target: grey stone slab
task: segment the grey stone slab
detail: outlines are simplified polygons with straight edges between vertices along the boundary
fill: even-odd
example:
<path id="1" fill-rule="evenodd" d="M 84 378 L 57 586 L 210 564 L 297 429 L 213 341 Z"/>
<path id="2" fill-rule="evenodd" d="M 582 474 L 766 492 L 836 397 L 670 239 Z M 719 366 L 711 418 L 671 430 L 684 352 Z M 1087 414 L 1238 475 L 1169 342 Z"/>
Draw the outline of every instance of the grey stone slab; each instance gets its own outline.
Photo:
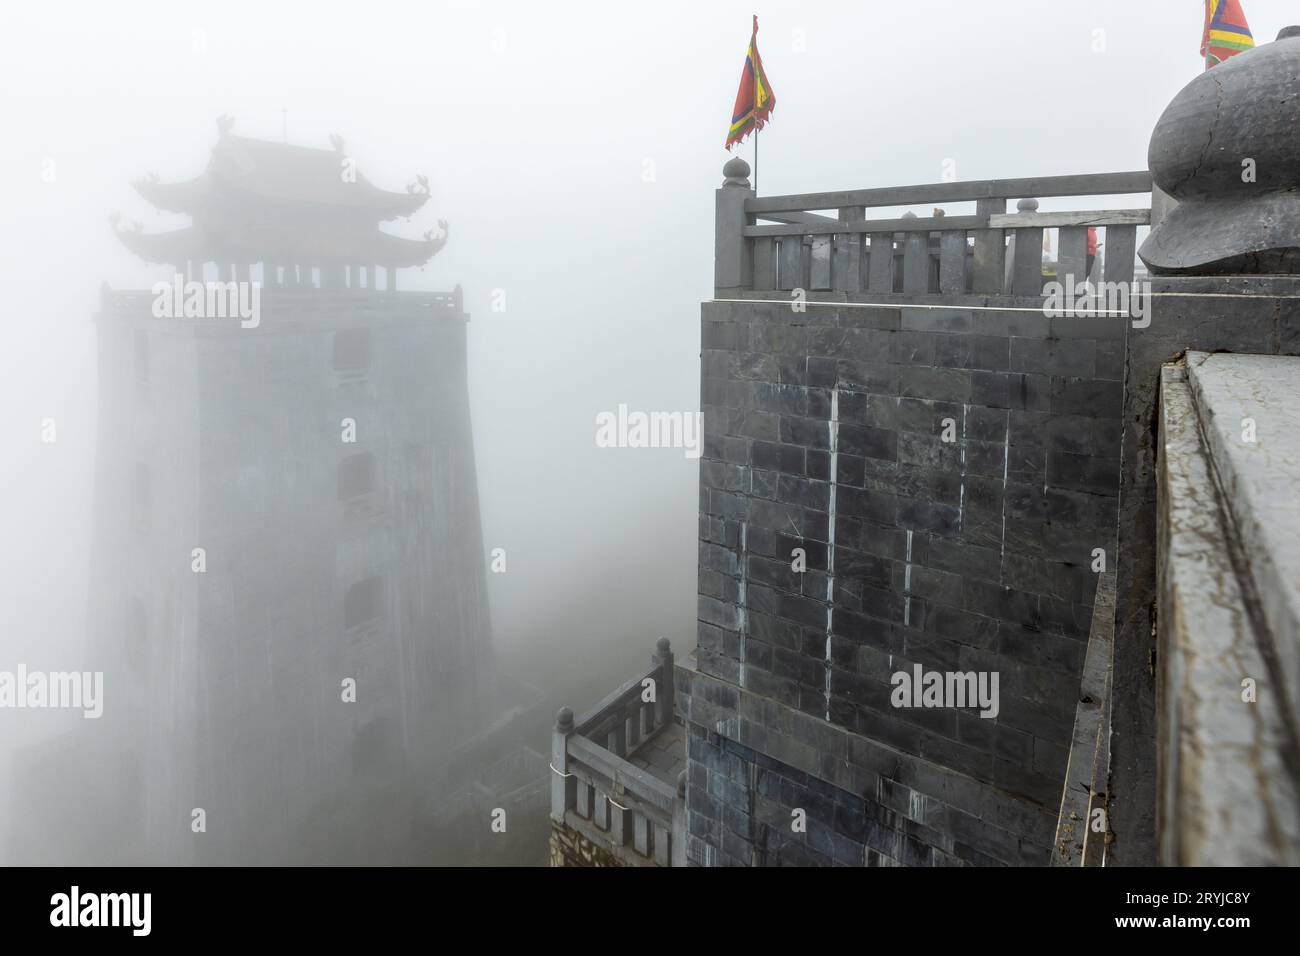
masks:
<path id="1" fill-rule="evenodd" d="M 1160 858 L 1167 865 L 1294 863 L 1300 858 L 1300 809 L 1295 778 L 1285 765 L 1284 750 L 1288 747 L 1282 703 L 1260 649 L 1250 611 L 1250 584 L 1243 592 L 1230 557 L 1233 547 L 1225 512 L 1262 505 L 1257 488 L 1253 500 L 1244 477 L 1233 486 L 1241 501 L 1219 497 L 1211 472 L 1211 458 L 1232 455 L 1215 419 L 1236 415 L 1231 396 L 1251 393 L 1250 385 L 1233 376 L 1250 367 L 1249 357 L 1223 356 L 1225 367 L 1204 371 L 1204 391 L 1198 396 L 1184 370 L 1167 366 L 1162 380 L 1160 506 L 1165 545 L 1161 550 L 1160 634 L 1161 726 L 1159 753 L 1162 780 Z M 1243 700 L 1242 680 L 1255 680 L 1258 694 L 1253 701 Z M 1190 353 L 1189 369 L 1220 358 Z M 1259 461 L 1239 461 L 1228 466 L 1246 474 Z M 1294 494 L 1279 510 L 1293 514 Z"/>
<path id="2" fill-rule="evenodd" d="M 1287 687 L 1300 689 L 1300 493 L 1300 357 L 1187 353 L 1187 379 L 1194 395 L 1204 434 L 1245 556 Z M 1300 716 L 1300 701 L 1293 701 L 1293 715 Z"/>

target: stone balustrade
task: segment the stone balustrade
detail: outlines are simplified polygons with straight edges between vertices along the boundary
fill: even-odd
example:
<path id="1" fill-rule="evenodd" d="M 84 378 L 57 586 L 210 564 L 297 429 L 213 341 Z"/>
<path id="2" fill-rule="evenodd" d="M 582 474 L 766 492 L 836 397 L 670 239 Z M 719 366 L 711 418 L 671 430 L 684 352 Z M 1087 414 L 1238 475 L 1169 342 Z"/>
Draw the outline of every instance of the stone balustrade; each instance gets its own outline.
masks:
<path id="1" fill-rule="evenodd" d="M 1080 285 L 1087 277 L 1087 230 L 1097 228 L 1106 253 L 1105 282 L 1133 281 L 1137 227 L 1151 224 L 1152 177 L 1147 171 L 944 183 L 756 198 L 748 182 L 749 165 L 737 157 L 724 166 L 725 181 L 716 199 L 715 286 L 719 294 L 796 290 L 877 297 L 928 295 L 1039 296 L 1043 290 L 1042 256 L 1045 230 L 1059 229 L 1058 280 L 1071 276 Z M 1142 194 L 1142 207 L 1096 211 L 1038 212 L 1038 198 L 1129 195 Z M 867 209 L 913 205 L 934 206 L 933 216 L 867 220 Z M 975 203 L 972 215 L 946 215 L 937 203 Z M 1018 199 L 1016 213 L 1007 213 L 1008 201 Z M 815 210 L 832 210 L 832 217 Z"/>
<path id="2" fill-rule="evenodd" d="M 668 639 L 659 639 L 648 671 L 625 683 L 584 715 L 575 717 L 570 707 L 559 710 L 553 734 L 551 815 L 556 834 L 551 845 L 568 847 L 558 854 L 567 862 L 665 866 L 684 865 L 684 772 L 674 784 L 631 762 L 634 756 L 674 723 L 674 660 Z"/>

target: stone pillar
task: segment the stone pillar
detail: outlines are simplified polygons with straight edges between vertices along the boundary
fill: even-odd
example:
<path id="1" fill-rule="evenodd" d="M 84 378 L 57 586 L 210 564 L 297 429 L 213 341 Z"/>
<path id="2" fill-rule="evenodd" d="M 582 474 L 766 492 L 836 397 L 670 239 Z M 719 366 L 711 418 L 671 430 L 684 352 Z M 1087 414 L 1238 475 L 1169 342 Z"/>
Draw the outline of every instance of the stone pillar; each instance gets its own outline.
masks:
<path id="1" fill-rule="evenodd" d="M 748 290 L 752 284 L 752 258 L 751 243 L 742 236 L 744 226 L 753 224 L 754 217 L 747 215 L 744 208 L 745 201 L 755 196 L 748 179 L 750 167 L 742 158 L 734 157 L 725 164 L 723 170 L 725 178 L 723 185 L 715 191 L 715 290 L 722 291 Z"/>
<path id="2" fill-rule="evenodd" d="M 975 233 L 973 255 L 973 289 L 974 293 L 999 294 L 1006 288 L 1004 271 L 1007 252 L 1004 230 L 982 230 Z M 984 199 L 976 201 L 976 215 L 982 216 L 1006 214 L 1006 199 Z"/>
<path id="3" fill-rule="evenodd" d="M 1111 823 L 1116 840 L 1108 852 L 1108 865 L 1151 865 L 1157 860 L 1155 796 L 1166 768 L 1157 769 L 1156 658 L 1154 607 L 1156 596 L 1156 424 L 1160 367 L 1191 350 L 1300 355 L 1300 147 L 1295 136 L 1300 98 L 1300 32 L 1288 27 L 1277 41 L 1240 54 L 1193 79 L 1169 104 L 1153 132 L 1148 155 L 1155 186 L 1178 204 L 1164 213 L 1138 253 L 1152 274 L 1149 314 L 1128 323 L 1123 419 L 1117 602 L 1112 696 Z"/>
<path id="4" fill-rule="evenodd" d="M 553 733 L 551 759 L 552 782 L 551 787 L 551 818 L 556 825 L 564 826 L 564 812 L 574 805 L 576 794 L 576 782 L 567 769 L 567 738 L 574 730 L 574 716 L 571 708 L 563 707 L 558 712 Z"/>
<path id="5" fill-rule="evenodd" d="M 925 294 L 929 288 L 929 234 L 925 232 L 909 231 L 902 234 L 904 238 L 903 267 L 903 293 Z M 906 211 L 902 218 L 911 220 L 918 218 L 914 212 Z"/>
<path id="6" fill-rule="evenodd" d="M 1016 228 L 1013 235 L 1013 249 L 1008 266 L 1008 293 L 1017 296 L 1041 296 L 1043 287 L 1042 263 L 1043 228 Z M 1032 214 L 1037 212 L 1039 205 L 1037 199 L 1020 199 L 1017 205 L 1017 213 Z"/>
<path id="7" fill-rule="evenodd" d="M 655 653 L 651 657 L 651 665 L 661 668 L 660 686 L 657 690 L 657 722 L 660 727 L 666 727 L 673 721 L 675 701 L 674 659 L 668 638 L 661 638 L 657 641 Z"/>
<path id="8" fill-rule="evenodd" d="M 863 266 L 863 235 L 859 233 L 843 233 L 835 235 L 832 256 L 832 290 L 857 294 L 864 286 L 865 270 Z M 859 222 L 865 220 L 865 206 L 842 207 L 838 211 L 838 218 L 845 222 Z"/>

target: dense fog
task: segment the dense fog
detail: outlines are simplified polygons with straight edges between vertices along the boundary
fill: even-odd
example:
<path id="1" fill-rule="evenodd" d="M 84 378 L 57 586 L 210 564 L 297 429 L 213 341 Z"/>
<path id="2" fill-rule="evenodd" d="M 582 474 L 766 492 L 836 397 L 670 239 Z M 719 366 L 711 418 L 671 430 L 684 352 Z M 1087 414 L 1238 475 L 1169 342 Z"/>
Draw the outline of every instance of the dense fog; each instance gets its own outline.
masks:
<path id="1" fill-rule="evenodd" d="M 102 288 L 146 291 L 175 270 L 144 262 L 115 237 L 110 215 L 153 232 L 185 227 L 187 216 L 156 211 L 130 183 L 155 174 L 165 184 L 200 176 L 219 137 L 218 117 L 232 117 L 234 135 L 325 150 L 338 135 L 370 184 L 399 193 L 423 174 L 431 196 L 411 220 L 382 223 L 383 230 L 413 239 L 447 221 L 448 242 L 424 267 L 399 270 L 400 291 L 464 292 L 469 413 L 483 549 L 463 559 L 483 567 L 493 664 L 520 694 L 511 740 L 546 756 L 556 707 L 584 709 L 644 668 L 660 636 L 685 656 L 695 642 L 698 462 L 682 448 L 600 448 L 597 416 L 619 410 L 692 413 L 699 408 L 699 303 L 712 295 L 713 190 L 721 183 L 725 134 L 753 14 L 778 107 L 758 143 L 760 195 L 971 179 L 1144 169 L 1152 122 L 1192 72 L 1201 23 L 1181 0 L 1011 0 L 991 6 L 948 0 L 747 4 L 468 3 L 272 4 L 50 3 L 7 6 L 0 29 L 0 79 L 9 92 L 0 169 L 0 285 L 7 308 L 0 330 L 0 400 L 5 428 L 0 593 L 7 620 L 0 641 L 0 671 L 92 671 L 104 629 L 93 592 L 118 566 L 95 546 L 97 474 L 118 443 L 143 439 L 102 429 L 97 323 Z M 0 863 L 243 862 L 240 856 L 180 848 L 191 835 L 218 843 L 240 820 L 210 812 L 206 833 L 192 831 L 190 811 L 169 822 L 181 835 L 161 857 L 97 838 L 115 827 L 103 803 L 60 783 L 80 779 L 89 793 L 116 786 L 113 734 L 72 708 L 0 708 Z M 414 772 L 377 798 L 358 789 L 355 770 L 336 792 L 302 793 L 299 808 L 333 816 L 299 832 L 292 862 L 545 863 L 544 810 L 500 833 L 446 835 L 419 823 L 438 790 Z M 1252 0 L 1255 36 L 1270 39 L 1290 13 L 1282 0 Z M 245 418 L 250 445 L 262 446 L 278 408 Z M 107 717 L 126 704 L 109 670 L 100 701 Z M 412 829 L 369 839 L 392 816 L 412 821 Z M 456 739 L 405 743 L 433 754 L 456 749 Z M 167 728 L 153 727 L 149 753 L 165 754 Z M 164 644 L 183 637 L 154 626 L 147 641 Z M 137 686 L 191 692 L 158 676 Z M 198 640 L 239 643 L 238 628 Z M 754 164 L 753 138 L 735 152 Z M 131 507 L 102 495 L 99 508 Z M 138 804 L 129 784 L 116 799 Z"/>

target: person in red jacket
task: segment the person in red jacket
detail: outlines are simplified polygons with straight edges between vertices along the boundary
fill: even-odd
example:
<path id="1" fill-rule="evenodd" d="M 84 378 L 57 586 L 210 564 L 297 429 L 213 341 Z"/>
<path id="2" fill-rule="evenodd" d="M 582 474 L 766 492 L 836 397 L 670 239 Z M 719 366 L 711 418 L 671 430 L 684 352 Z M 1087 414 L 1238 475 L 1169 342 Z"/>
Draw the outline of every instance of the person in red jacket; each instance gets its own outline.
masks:
<path id="1" fill-rule="evenodd" d="M 1086 257 L 1086 276 L 1090 279 L 1099 246 L 1097 232 L 1095 227 L 1088 227 L 1087 232 Z"/>

